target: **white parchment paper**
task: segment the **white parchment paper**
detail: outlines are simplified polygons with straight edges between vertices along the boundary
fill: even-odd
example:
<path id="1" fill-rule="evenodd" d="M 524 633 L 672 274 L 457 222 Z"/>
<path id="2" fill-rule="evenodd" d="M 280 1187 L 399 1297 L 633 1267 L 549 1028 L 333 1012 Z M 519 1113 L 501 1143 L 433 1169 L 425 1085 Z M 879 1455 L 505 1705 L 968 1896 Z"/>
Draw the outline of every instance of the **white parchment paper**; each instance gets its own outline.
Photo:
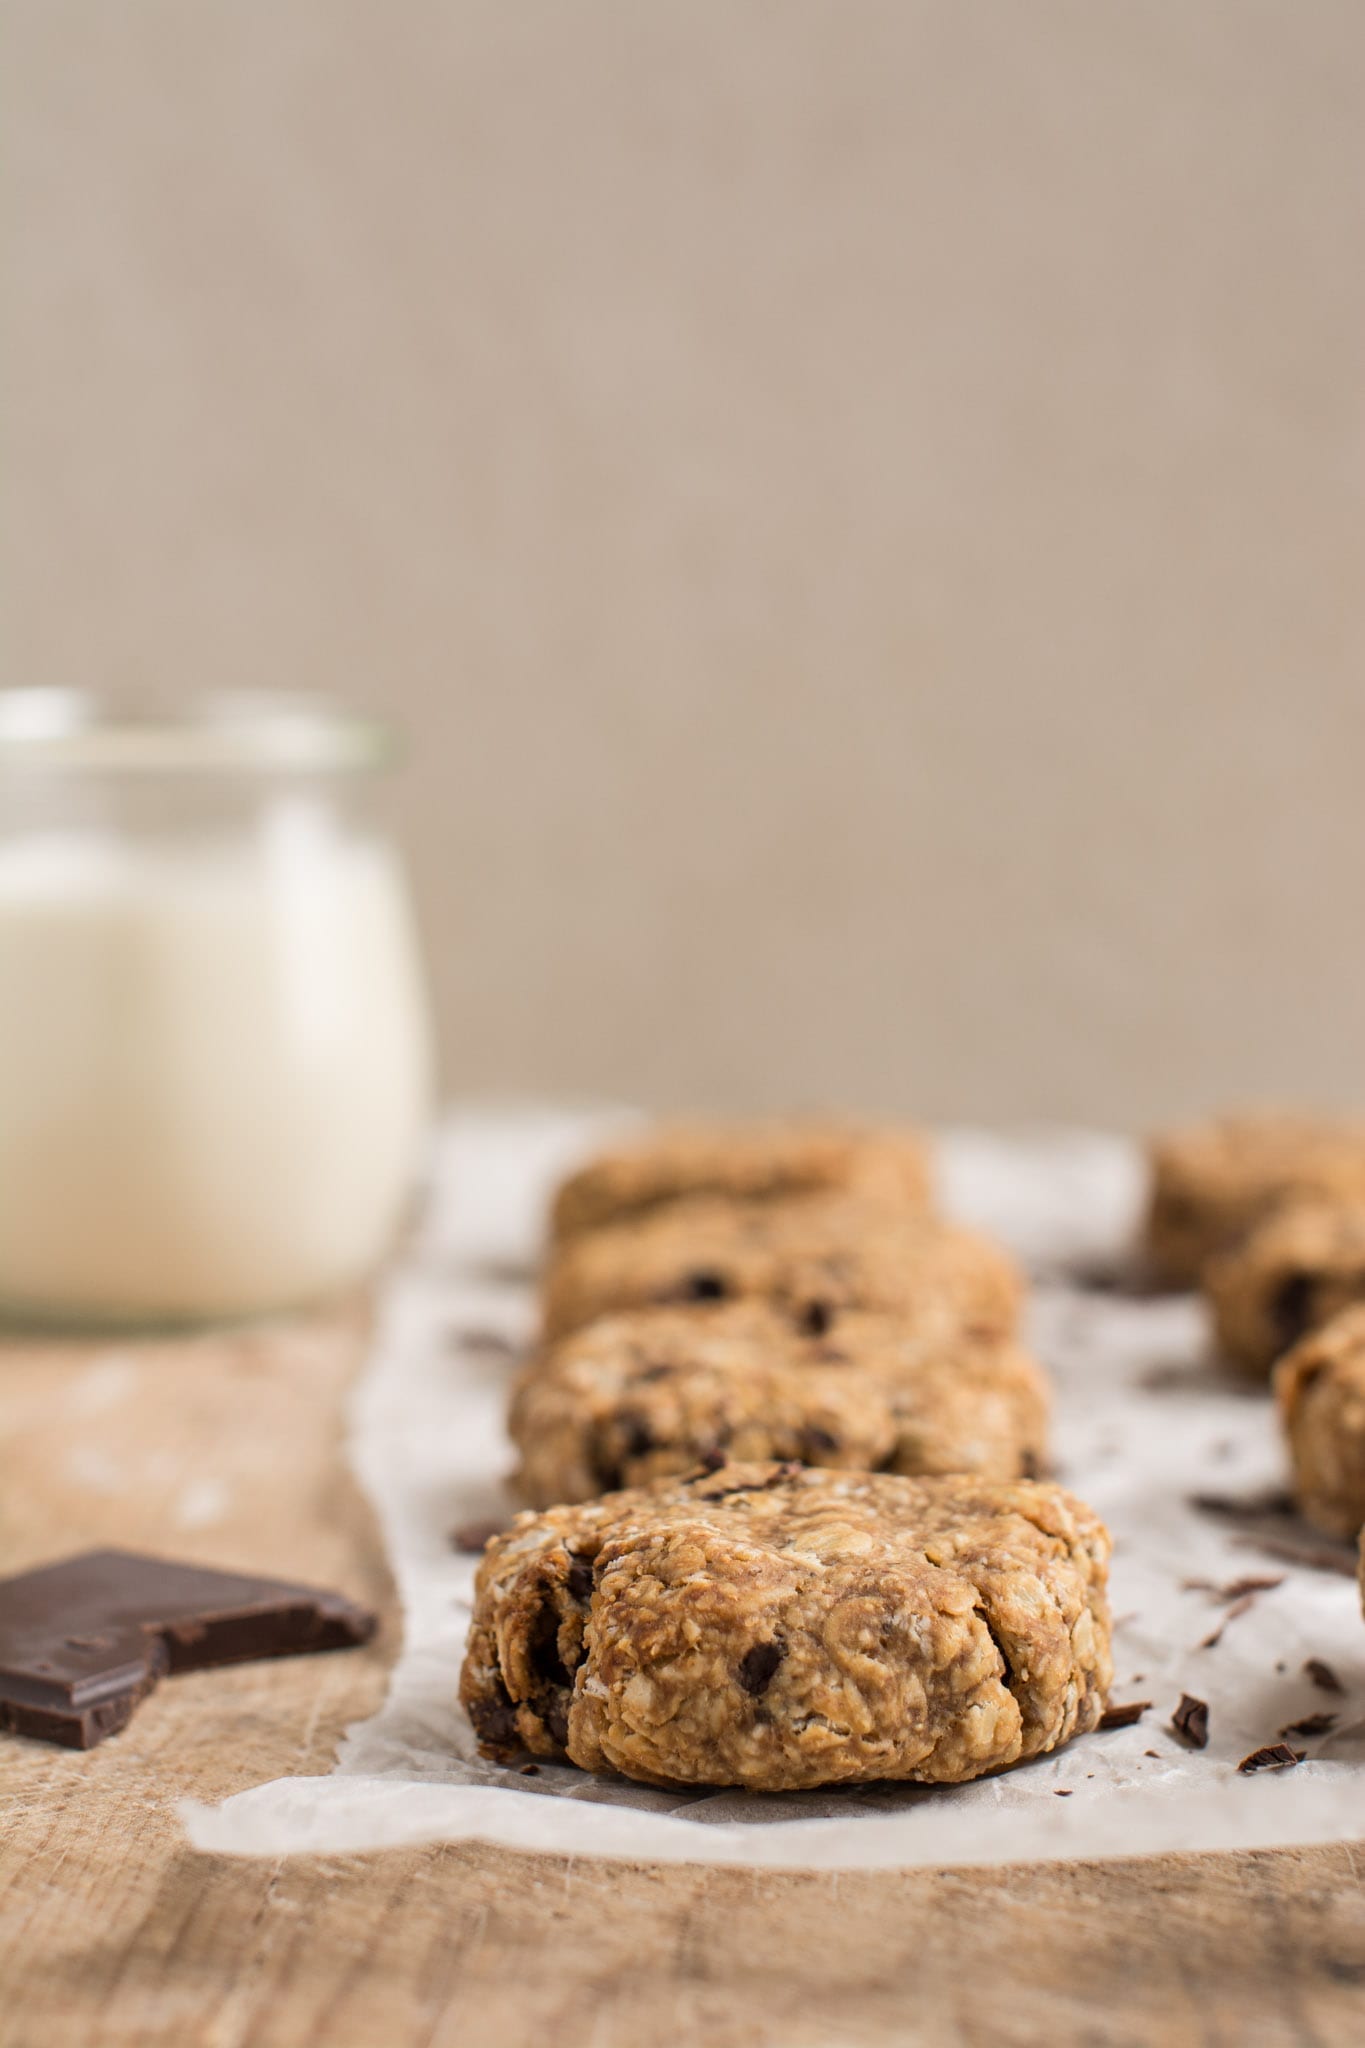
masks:
<path id="1" fill-rule="evenodd" d="M 284 1779 L 184 1813 L 191 1841 L 202 1850 L 250 1854 L 358 1851 L 439 1839 L 477 1838 L 519 1848 L 644 1859 L 830 1868 L 976 1864 L 1353 1840 L 1365 1835 L 1365 1626 L 1352 1580 L 1258 1553 L 1244 1523 L 1193 1509 L 1195 1492 L 1242 1498 L 1284 1480 L 1272 1403 L 1209 1364 L 1200 1305 L 1190 1298 L 1139 1298 L 1077 1285 L 1076 1273 L 1124 1253 L 1141 1199 L 1141 1161 L 1123 1141 L 1078 1134 L 1012 1141 L 966 1131 L 945 1135 L 939 1153 L 944 1207 L 1011 1244 L 1035 1276 L 1031 1339 L 1057 1382 L 1054 1442 L 1060 1478 L 1094 1505 L 1114 1531 L 1115 1699 L 1154 1702 L 1134 1727 L 1090 1736 L 1015 1772 L 960 1788 L 879 1787 L 793 1795 L 671 1794 L 548 1765 L 532 1778 L 481 1761 L 455 1697 L 476 1560 L 451 1548 L 453 1526 L 510 1512 L 502 1479 L 513 1463 L 503 1424 L 512 1359 L 533 1329 L 532 1272 L 548 1188 L 605 1130 L 603 1117 L 513 1111 L 455 1115 L 438 1138 L 424 1228 L 386 1291 L 373 1355 L 353 1400 L 350 1443 L 356 1470 L 376 1509 L 405 1612 L 405 1641 L 381 1712 L 349 1731 L 331 1776 Z M 1322 1709 L 1340 1716 L 1332 1733 L 1303 1743 L 1310 1760 L 1284 1773 L 1241 1778 L 1235 1764 L 1291 1722 Z M 1190 1581 L 1221 1585 L 1247 1575 L 1284 1575 L 1203 1648 L 1228 1606 Z M 1168 1722 L 1182 1691 L 1209 1703 L 1210 1743 L 1202 1753 L 1181 1747 Z M 1303 1669 L 1308 1658 L 1326 1659 L 1347 1689 L 1341 1698 L 1316 1690 Z M 1309 1534 L 1287 1521 L 1271 1531 L 1309 1543 Z"/>

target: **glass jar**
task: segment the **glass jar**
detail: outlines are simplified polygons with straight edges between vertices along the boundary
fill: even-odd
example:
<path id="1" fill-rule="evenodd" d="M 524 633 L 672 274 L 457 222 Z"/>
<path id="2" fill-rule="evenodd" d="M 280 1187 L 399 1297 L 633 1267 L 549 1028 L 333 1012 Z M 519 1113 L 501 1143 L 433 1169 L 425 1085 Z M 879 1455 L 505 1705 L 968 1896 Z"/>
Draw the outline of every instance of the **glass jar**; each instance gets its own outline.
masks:
<path id="1" fill-rule="evenodd" d="M 422 972 L 402 865 L 372 813 L 373 782 L 389 751 L 380 728 L 314 700 L 246 694 L 130 711 L 81 692 L 0 691 L 0 1311 L 23 1318 L 122 1326 L 228 1318 L 311 1302 L 363 1279 L 386 1251 L 405 1205 L 430 1105 L 430 1040 Z"/>

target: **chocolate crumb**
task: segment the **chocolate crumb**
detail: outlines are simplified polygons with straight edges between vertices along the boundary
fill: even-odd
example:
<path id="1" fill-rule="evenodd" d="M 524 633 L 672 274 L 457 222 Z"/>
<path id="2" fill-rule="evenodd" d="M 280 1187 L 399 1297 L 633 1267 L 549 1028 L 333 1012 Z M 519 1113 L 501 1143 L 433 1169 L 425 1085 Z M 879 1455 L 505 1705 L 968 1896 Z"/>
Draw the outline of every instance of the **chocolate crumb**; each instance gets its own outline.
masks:
<path id="1" fill-rule="evenodd" d="M 765 1692 L 782 1661 L 784 1652 L 781 1646 L 773 1641 L 754 1645 L 741 1659 L 738 1668 L 738 1678 L 741 1688 L 755 1698 Z"/>
<path id="2" fill-rule="evenodd" d="M 707 1269 L 695 1271 L 685 1277 L 680 1291 L 683 1299 L 700 1302 L 724 1300 L 730 1292 L 729 1285 L 724 1275 L 716 1271 Z"/>
<path id="3" fill-rule="evenodd" d="M 543 1718 L 546 1729 L 553 1741 L 562 1749 L 567 1749 L 569 1698 L 562 1690 L 556 1690 L 551 1695 L 544 1709 Z"/>
<path id="4" fill-rule="evenodd" d="M 833 1320 L 833 1312 L 826 1302 L 816 1299 L 805 1303 L 799 1312 L 798 1326 L 802 1333 L 813 1338 L 820 1338 L 828 1334 Z"/>
<path id="5" fill-rule="evenodd" d="M 1322 1690 L 1333 1694 L 1342 1695 L 1346 1689 L 1332 1667 L 1323 1660 L 1316 1658 L 1311 1658 L 1305 1661 L 1303 1668 L 1305 1674 L 1315 1686 Z"/>
<path id="6" fill-rule="evenodd" d="M 1067 1797 L 1072 1796 L 1072 1788 L 1054 1788 L 1054 1796 L 1061 1797 Z"/>
<path id="7" fill-rule="evenodd" d="M 1153 1749 L 1149 1748 L 1143 1752 L 1144 1756 L 1153 1759 L 1160 1760 L 1160 1753 Z"/>
<path id="8" fill-rule="evenodd" d="M 499 1679 L 491 1697 L 471 1702 L 468 1709 L 470 1719 L 480 1742 L 495 1750 L 504 1750 L 519 1746 L 515 1705 Z"/>
<path id="9" fill-rule="evenodd" d="M 1209 1710 L 1207 1702 L 1182 1692 L 1181 1699 L 1171 1718 L 1171 1726 L 1176 1735 L 1190 1747 L 1200 1749 L 1207 1747 L 1209 1736 Z"/>
<path id="10" fill-rule="evenodd" d="M 1237 1765 L 1238 1774 L 1250 1775 L 1265 1771 L 1276 1771 L 1296 1766 L 1304 1760 L 1305 1752 L 1297 1752 L 1283 1743 L 1264 1746 L 1252 1752 Z"/>
<path id="11" fill-rule="evenodd" d="M 583 1558 L 573 1557 L 566 1578 L 567 1589 L 574 1600 L 581 1604 L 587 1604 L 591 1597 L 594 1582 L 592 1562 Z"/>
<path id="12" fill-rule="evenodd" d="M 1312 1738 L 1328 1734 L 1337 1723 L 1339 1716 L 1334 1712 L 1320 1711 L 1291 1722 L 1278 1731 L 1281 1741 L 1291 1737 Z"/>
<path id="13" fill-rule="evenodd" d="M 701 1469 L 709 1473 L 720 1470 L 727 1462 L 726 1452 L 714 1446 L 702 1453 L 699 1461 Z"/>
<path id="14" fill-rule="evenodd" d="M 1269 1307 L 1279 1341 L 1280 1351 L 1289 1350 L 1305 1333 L 1311 1325 L 1317 1284 L 1314 1274 L 1292 1269 L 1284 1277 L 1274 1292 Z"/>
<path id="15" fill-rule="evenodd" d="M 481 1554 L 492 1539 L 504 1533 L 508 1525 L 505 1519 L 486 1518 L 457 1525 L 450 1533 L 449 1541 L 456 1550 L 471 1554 Z"/>
<path id="16" fill-rule="evenodd" d="M 540 1775 L 540 1766 L 531 1760 L 519 1766 L 520 1774 L 528 1776 Z"/>
<path id="17" fill-rule="evenodd" d="M 1153 1704 L 1149 1701 L 1137 1701 L 1106 1707 L 1097 1725 L 1098 1730 L 1102 1732 L 1134 1725 Z"/>

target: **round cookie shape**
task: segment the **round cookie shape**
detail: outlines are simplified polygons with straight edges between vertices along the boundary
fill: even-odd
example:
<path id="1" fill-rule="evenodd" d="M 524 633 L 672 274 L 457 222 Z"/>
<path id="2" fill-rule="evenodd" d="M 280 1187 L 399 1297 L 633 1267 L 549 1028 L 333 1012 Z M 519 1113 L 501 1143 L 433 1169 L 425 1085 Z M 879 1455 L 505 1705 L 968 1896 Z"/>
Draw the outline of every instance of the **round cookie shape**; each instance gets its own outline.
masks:
<path id="1" fill-rule="evenodd" d="M 507 1761 L 524 1751 L 662 1786 L 730 1786 L 776 1791 L 879 1780 L 960 1783 L 1052 1750 L 1098 1723 L 1112 1675 L 1106 1583 L 1110 1539 L 1094 1512 L 1053 1484 L 856 1474 L 767 1463 L 731 1465 L 519 1519 L 485 1553 L 460 1691 L 484 1754 Z"/>
<path id="2" fill-rule="evenodd" d="M 920 1474 L 966 1472 L 1001 1480 L 1038 1476 L 1046 1461 L 1048 1385 L 1040 1366 L 1008 1337 L 921 1336 L 895 1318 L 852 1311 L 819 1334 L 762 1302 L 742 1301 L 710 1308 L 650 1308 L 599 1319 L 546 1348 L 527 1368 L 514 1391 L 510 1431 L 521 1455 L 517 1489 L 535 1506 L 576 1502 L 687 1470 L 720 1451 L 733 1460 L 790 1460 L 821 1467 Z"/>
<path id="3" fill-rule="evenodd" d="M 1290 1196 L 1321 1196 L 1334 1200 L 1365 1200 L 1365 1123 L 1266 1111 L 1234 1115 L 1155 1136 L 1149 1145 L 1151 1186 L 1145 1229 L 1146 1256 L 1157 1277 L 1177 1287 L 1197 1285 L 1207 1259 L 1234 1244 L 1270 1208 Z"/>
<path id="4" fill-rule="evenodd" d="M 900 1316 L 924 1334 L 969 1328 L 985 1334 L 1012 1332 L 1018 1320 L 1023 1285 L 1015 1265 L 1001 1249 L 981 1236 L 911 1210 L 842 1194 L 824 1194 L 749 1205 L 703 1196 L 679 1202 L 636 1221 L 582 1234 L 559 1247 L 547 1264 L 542 1293 L 543 1334 L 552 1339 L 610 1312 L 668 1304 L 765 1300 L 824 1334 L 850 1307 Z"/>
<path id="5" fill-rule="evenodd" d="M 1326 1534 L 1354 1540 L 1365 1526 L 1365 1304 L 1350 1308 L 1303 1340 L 1280 1361 L 1275 1373 L 1275 1390 L 1293 1464 L 1295 1493 L 1304 1515 Z"/>
<path id="6" fill-rule="evenodd" d="M 1285 1200 L 1262 1217 L 1240 1242 L 1207 1262 L 1204 1278 L 1219 1347 L 1226 1357 L 1250 1371 L 1264 1375 L 1285 1351 L 1355 1302 L 1365 1301 L 1365 1201 L 1329 1202 L 1316 1196 Z"/>
<path id="7" fill-rule="evenodd" d="M 561 1184 L 554 1202 L 550 1227 L 556 1240 L 644 1215 L 680 1199 L 717 1195 L 737 1201 L 762 1202 L 823 1190 L 841 1190 L 923 1211 L 930 1206 L 930 1164 L 925 1139 L 905 1129 L 874 1129 L 837 1121 L 796 1120 L 663 1125 L 597 1156 Z"/>

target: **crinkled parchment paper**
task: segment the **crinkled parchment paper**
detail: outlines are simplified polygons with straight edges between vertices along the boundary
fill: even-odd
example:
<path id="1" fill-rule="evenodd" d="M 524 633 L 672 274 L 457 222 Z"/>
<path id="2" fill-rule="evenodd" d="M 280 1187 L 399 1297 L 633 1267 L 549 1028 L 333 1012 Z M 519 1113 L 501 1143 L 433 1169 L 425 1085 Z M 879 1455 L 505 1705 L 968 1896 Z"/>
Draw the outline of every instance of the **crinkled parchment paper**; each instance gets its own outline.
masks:
<path id="1" fill-rule="evenodd" d="M 1272 1404 L 1208 1364 L 1202 1311 L 1191 1298 L 1141 1298 L 1077 1285 L 1075 1275 L 1123 1255 L 1141 1199 L 1141 1161 L 1123 1141 L 1077 1134 L 1012 1141 L 966 1131 L 946 1136 L 940 1154 L 944 1206 L 1010 1243 L 1035 1275 L 1031 1339 L 1056 1379 L 1055 1447 L 1060 1477 L 1101 1512 L 1114 1533 L 1115 1700 L 1151 1700 L 1153 1708 L 1133 1727 L 1092 1735 L 1016 1772 L 960 1788 L 883 1787 L 790 1795 L 672 1794 L 547 1765 L 532 1779 L 481 1761 L 455 1698 L 476 1560 L 451 1548 L 454 1525 L 509 1513 L 502 1480 L 512 1461 L 503 1423 L 512 1359 L 533 1328 L 532 1270 L 548 1186 L 604 1132 L 604 1118 L 527 1112 L 456 1114 L 438 1137 L 424 1229 L 387 1288 L 373 1355 L 352 1402 L 351 1455 L 378 1516 L 405 1612 L 405 1641 L 383 1709 L 349 1731 L 331 1776 L 276 1780 L 211 1807 L 186 1805 L 186 1828 L 198 1848 L 238 1853 L 340 1852 L 471 1837 L 527 1849 L 636 1858 L 801 1867 L 939 1866 L 1336 1841 L 1365 1835 L 1365 1624 L 1351 1579 L 1258 1553 L 1240 1521 L 1191 1507 L 1196 1492 L 1242 1499 L 1284 1481 Z M 1237 1762 L 1305 1714 L 1336 1712 L 1331 1733 L 1299 1744 L 1309 1761 L 1283 1773 L 1239 1777 Z M 1168 1725 L 1182 1691 L 1209 1703 L 1210 1742 L 1203 1752 L 1184 1749 Z M 1205 1648 L 1229 1604 L 1200 1586 L 1281 1574 Z M 1346 1689 L 1343 1697 L 1317 1690 L 1303 1669 L 1308 1658 L 1326 1659 Z M 1271 1533 L 1310 1540 L 1289 1520 Z"/>

